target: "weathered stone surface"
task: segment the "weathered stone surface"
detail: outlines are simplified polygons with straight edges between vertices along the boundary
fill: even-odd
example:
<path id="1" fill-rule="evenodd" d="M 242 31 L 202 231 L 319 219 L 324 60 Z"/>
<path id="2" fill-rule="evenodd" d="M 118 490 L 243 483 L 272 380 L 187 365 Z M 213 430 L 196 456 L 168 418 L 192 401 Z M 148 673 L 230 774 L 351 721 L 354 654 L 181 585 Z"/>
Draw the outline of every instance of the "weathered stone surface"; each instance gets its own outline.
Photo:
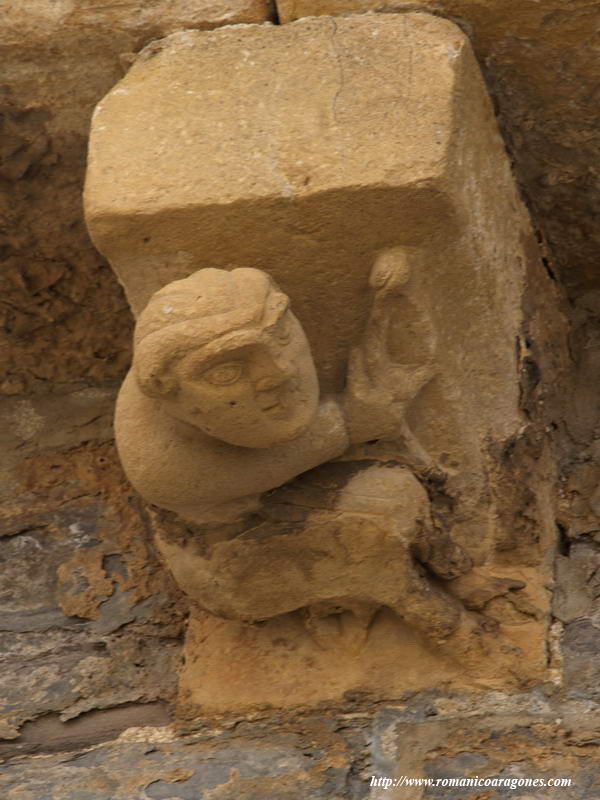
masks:
<path id="1" fill-rule="evenodd" d="M 274 796 L 281 800 L 297 800 L 301 797 L 329 800 L 364 797 L 366 786 L 351 775 L 352 756 L 344 736 L 334 732 L 332 724 L 325 720 L 300 725 L 300 732 L 277 731 L 266 726 L 249 726 L 245 738 L 216 729 L 207 736 L 177 739 L 169 729 L 132 728 L 119 741 L 84 752 L 41 757 L 24 762 L 19 760 L 0 768 L 0 787 L 7 800 L 17 797 L 32 800 L 47 796 L 59 800 L 206 800 L 227 800 L 233 797 L 243 800 L 261 800 Z"/>
<path id="2" fill-rule="evenodd" d="M 139 38 L 158 38 L 179 29 L 210 28 L 225 24 L 258 23 L 266 21 L 269 16 L 269 0 L 200 0 L 191 4 L 183 0 L 109 0 L 100 4 L 82 4 L 72 0 L 62 0 L 57 3 L 48 4 L 34 0 L 8 0 L 2 27 L 2 45 L 21 45 L 25 41 L 32 45 L 41 45 L 53 40 L 63 41 L 95 32 L 101 36 L 111 32 L 124 40 L 129 36 L 132 43 L 139 44 Z"/>
<path id="3" fill-rule="evenodd" d="M 177 673 L 182 609 L 178 609 L 178 596 L 151 549 L 144 523 L 120 472 L 112 444 L 111 416 L 114 392 L 89 389 L 65 396 L 4 399 L 0 413 L 3 419 L 2 510 L 0 514 L 0 595 L 3 604 L 0 613 L 0 696 L 2 700 L 0 737 L 13 740 L 16 752 L 33 737 L 18 738 L 22 723 L 54 714 L 57 723 L 52 735 L 59 740 L 62 722 L 92 711 L 131 703 L 149 704 L 172 697 Z M 111 723 L 105 736 L 114 735 L 115 724 Z M 97 720 L 96 728 L 103 729 L 102 720 Z M 136 718 L 145 719 L 143 709 Z"/>
<path id="4" fill-rule="evenodd" d="M 116 393 L 114 388 L 91 387 L 66 394 L 46 395 L 36 395 L 29 397 L 2 398 L 0 402 L 0 446 L 2 450 L 2 458 L 0 462 L 0 501 L 10 503 L 13 493 L 20 491 L 15 468 L 28 456 L 34 456 L 43 451 L 54 449 L 60 450 L 78 446 L 83 442 L 90 441 L 105 443 L 113 439 L 113 425 L 114 405 Z"/>
<path id="5" fill-rule="evenodd" d="M 72 719 L 63 721 L 58 712 L 49 711 L 33 720 L 25 723 L 20 729 L 17 739 L 0 742 L 0 760 L 6 760 L 37 753 L 52 753 L 84 748 L 98 743 L 113 740 L 131 727 L 151 726 L 156 729 L 163 728 L 171 723 L 171 717 L 168 703 L 164 701 L 148 702 L 134 700 L 83 713 Z M 161 730 L 156 730 L 158 736 Z"/>
<path id="6" fill-rule="evenodd" d="M 213 34 L 177 33 L 142 55 L 127 76 L 97 107 L 90 146 L 86 199 L 88 224 L 98 247 L 109 256 L 137 313 L 160 287 L 201 267 L 236 264 L 266 269 L 293 299 L 295 311 L 306 327 L 326 386 L 340 387 L 344 351 L 367 313 L 364 292 L 374 251 L 403 244 L 423 248 L 426 266 L 433 274 L 437 236 L 448 260 L 449 239 L 461 235 L 463 222 L 471 217 L 482 243 L 487 229 L 497 229 L 500 208 L 489 208 L 489 198 L 476 201 L 454 147 L 478 161 L 492 183 L 507 187 L 511 182 L 484 90 L 464 36 L 455 26 L 426 15 L 303 21 L 292 26 L 222 30 Z M 469 131 L 481 126 L 487 133 L 460 139 L 458 119 L 470 118 Z M 503 255 L 492 257 L 493 271 L 502 272 Z M 505 202 L 519 205 L 511 185 Z M 517 287 L 505 282 L 504 290 L 516 298 Z M 406 79 L 409 62 L 419 81 Z"/>
<path id="7" fill-rule="evenodd" d="M 522 252 L 529 235 L 528 222 L 520 206 L 484 89 L 463 34 L 453 25 L 427 15 L 384 16 L 337 20 L 305 20 L 289 26 L 232 28 L 208 34 L 188 32 L 170 37 L 148 52 L 97 108 L 91 145 L 86 199 L 89 228 L 120 274 L 135 309 L 140 309 L 156 289 L 203 266 L 245 265 L 266 268 L 289 296 L 311 344 L 323 392 L 342 389 L 349 347 L 358 337 L 368 309 L 367 281 L 376 251 L 399 244 L 414 276 L 408 299 L 431 317 L 439 374 L 408 412 L 411 426 L 433 458 L 442 458 L 454 474 L 451 480 L 477 482 L 484 469 L 481 460 L 482 438 L 502 439 L 513 435 L 520 425 L 514 344 L 524 320 L 520 309 L 525 276 L 520 266 L 536 254 Z M 470 485 L 474 503 L 480 490 Z M 223 84 L 221 75 L 236 76 Z"/>
<path id="8" fill-rule="evenodd" d="M 373 800 L 418 800 L 422 798 L 462 800 L 480 798 L 495 800 L 509 796 L 540 800 L 550 794 L 574 800 L 581 797 L 592 800 L 597 796 L 598 727 L 600 723 L 598 707 L 592 703 L 562 704 L 540 695 L 481 695 L 476 706 L 470 707 L 467 697 L 420 696 L 396 708 L 384 708 L 374 717 L 373 774 L 397 779 L 399 783 L 383 788 L 373 788 L 369 797 Z M 491 779 L 488 786 L 451 785 L 443 780 L 467 778 Z M 528 786 L 524 780 L 567 779 L 571 783 L 552 787 Z M 493 779 L 508 781 L 508 785 L 494 788 Z M 412 783 L 401 784 L 402 775 L 418 779 Z"/>
<path id="9" fill-rule="evenodd" d="M 126 470 L 145 498 L 182 519 L 157 531 L 160 550 L 193 605 L 180 714 L 267 704 L 299 705 L 357 690 L 388 696 L 461 677 L 495 687 L 543 679 L 550 559 L 546 552 L 555 535 L 545 484 L 552 476 L 543 430 L 528 430 L 521 405 L 536 407 L 539 376 L 533 354 L 537 304 L 528 304 L 530 262 L 539 261 L 477 67 L 463 33 L 453 25 L 426 14 L 307 19 L 282 27 L 250 27 L 175 34 L 145 50 L 127 75 L 98 106 L 93 119 L 86 193 L 86 219 L 97 246 L 110 258 L 137 315 L 134 364 L 119 396 L 117 435 Z M 314 487 L 303 487 L 286 509 L 308 509 L 284 528 L 265 493 L 335 456 L 356 462 L 343 485 L 313 501 Z M 286 299 L 261 270 L 265 266 L 288 296 L 307 333 L 324 397 L 320 402 L 307 341 L 296 321 L 285 345 L 275 342 Z M 261 393 L 252 382 L 259 362 L 264 382 L 286 368 L 277 419 L 259 410 Z M 511 463 L 538 462 L 504 506 Z M 424 643 L 446 655 L 438 669 L 421 670 Z M 232 653 L 243 663 L 244 681 L 223 681 Z M 330 679 L 335 649 L 357 653 Z M 393 486 L 389 467 L 361 467 L 359 460 L 401 463 Z M 360 435 L 353 435 L 352 408 L 358 396 L 364 419 Z M 422 576 L 425 568 L 449 584 L 443 591 Z M 289 689 L 304 662 L 309 664 L 302 687 Z M 270 659 L 280 677 L 279 686 L 265 680 Z M 337 647 L 321 654 L 328 625 Z M 392 665 L 401 661 L 417 668 L 395 673 Z M 207 621 L 204 610 L 236 623 Z M 243 623 L 263 624 L 245 633 Z M 380 653 L 384 637 L 395 641 Z M 241 521 L 241 510 L 258 514 Z"/>
<path id="10" fill-rule="evenodd" d="M 597 707 L 592 704 L 562 703 L 540 693 L 525 695 L 445 695 L 435 692 L 406 699 L 391 706 L 372 707 L 349 704 L 326 713 L 295 716 L 278 715 L 250 721 L 240 718 L 214 726 L 203 725 L 201 732 L 176 736 L 172 728 L 130 728 L 113 742 L 87 749 L 25 759 L 15 758 L 0 768 L 0 786 L 7 800 L 38 800 L 41 796 L 61 800 L 241 800 L 295 800 L 312 798 L 325 800 L 404 799 L 498 800 L 508 796 L 540 800 L 551 794 L 569 800 L 594 800 L 597 796 L 597 764 L 600 742 L 600 721 Z M 454 787 L 436 782 L 474 778 L 507 780 L 504 789 Z M 517 783 L 521 780 L 571 780 L 569 785 L 533 789 Z M 379 780 L 400 780 L 403 775 L 406 782 L 403 786 L 383 785 Z"/>
<path id="11" fill-rule="evenodd" d="M 557 556 L 556 572 L 555 576 L 557 585 L 554 595 L 553 608 L 554 615 L 564 623 L 568 623 L 583 617 L 590 617 L 600 612 L 600 547 L 592 541 L 575 541 L 571 547 L 568 557 L 561 555 Z"/>
<path id="12" fill-rule="evenodd" d="M 0 156 L 0 223 L 1 297 L 0 394 L 57 391 L 76 382 L 98 384 L 122 377 L 129 359 L 130 316 L 115 278 L 91 245 L 82 222 L 81 197 L 90 115 L 95 103 L 121 77 L 134 53 L 153 39 L 185 27 L 211 28 L 221 24 L 265 21 L 268 16 L 267 0 L 225 0 L 217 2 L 155 2 L 110 0 L 103 3 L 16 1 L 3 2 L 0 20 L 0 58 L 2 65 Z"/>
<path id="13" fill-rule="evenodd" d="M 562 532 L 562 552 L 557 556 L 555 576 L 556 580 L 553 602 L 553 613 L 564 625 L 561 641 L 565 686 L 570 693 L 576 695 L 597 694 L 600 675 L 599 661 L 600 645 L 600 509 L 598 503 L 598 487 L 600 472 L 597 441 L 592 440 L 580 453 L 576 463 L 567 467 L 568 476 L 563 477 L 559 518 Z M 580 416 L 576 413 L 572 419 L 575 434 L 579 437 L 585 429 Z M 590 403 L 590 413 L 594 413 Z"/>
<path id="14" fill-rule="evenodd" d="M 36 0 L 24 7 L 22 3 L 4 4 L 0 34 L 5 92 L 2 108 L 8 176 L 23 175 L 15 185 L 12 178 L 3 180 L 5 232 L 2 241 L 5 313 L 4 329 L 11 351 L 3 347 L 2 392 L 45 391 L 49 382 L 64 383 L 82 379 L 96 383 L 121 377 L 127 365 L 130 318 L 115 280 L 91 248 L 83 227 L 79 198 L 91 108 L 122 74 L 121 53 L 127 58 L 153 39 L 181 27 L 213 25 L 219 20 L 249 21 L 249 16 L 222 16 L 200 18 L 208 8 L 202 3 L 186 6 L 178 20 L 171 18 L 172 4 L 104 3 L 101 8 Z M 419 5 L 460 20 L 473 35 L 477 53 L 501 107 L 501 120 L 519 169 L 519 179 L 536 210 L 536 224 L 549 231 L 561 264 L 578 286 L 593 286 L 597 249 L 594 212 L 595 189 L 587 171 L 597 159 L 598 142 L 592 97 L 597 80 L 597 64 L 584 42 L 594 27 L 596 8 L 581 0 L 564 9 L 559 1 L 541 3 L 485 3 L 443 2 Z M 308 13 L 334 13 L 337 0 L 319 4 L 279 10 L 284 21 Z"/>
<path id="15" fill-rule="evenodd" d="M 589 178 L 590 165 L 598 162 L 600 144 L 594 100 L 600 78 L 600 66 L 591 55 L 594 49 L 593 40 L 600 16 L 596 5 L 585 0 L 570 2 L 567 9 L 561 0 L 488 0 L 474 3 L 470 0 L 421 0 L 417 3 L 390 0 L 276 0 L 280 19 L 284 23 L 306 16 L 357 13 L 368 11 L 411 12 L 418 8 L 455 20 L 469 33 L 477 56 L 487 75 L 499 108 L 503 130 L 521 182 L 532 208 L 536 224 L 546 235 L 558 267 L 573 296 L 596 285 L 596 266 L 600 252 L 600 236 L 596 222 L 596 210 L 600 197 L 599 190 Z"/>
<path id="16" fill-rule="evenodd" d="M 98 107 L 91 144 L 86 200 L 89 225 L 99 246 L 111 257 L 137 310 L 166 281 L 185 276 L 199 266 L 224 266 L 234 263 L 265 268 L 289 295 L 311 343 L 323 391 L 342 389 L 348 349 L 363 326 L 368 300 L 365 290 L 376 250 L 402 244 L 414 275 L 411 298 L 429 311 L 437 340 L 439 377 L 410 412 L 414 432 L 459 475 L 466 459 L 473 481 L 482 470 L 473 423 L 477 421 L 491 438 L 511 436 L 519 425 L 514 342 L 522 322 L 520 307 L 523 284 L 521 237 L 528 238 L 528 224 L 518 200 L 482 84 L 462 33 L 449 23 L 425 15 L 385 16 L 332 21 L 309 20 L 278 28 L 224 29 L 212 34 L 186 33 L 170 37 L 144 56 Z M 463 406 L 441 414 L 439 407 L 460 391 Z M 406 80 L 413 42 L 421 44 L 411 66 L 419 81 Z M 485 181 L 473 182 L 473 174 L 486 175 Z M 275 159 L 265 163 L 265 147 Z M 236 76 L 224 84 L 222 74 Z"/>
<path id="17" fill-rule="evenodd" d="M 598 244 L 595 215 L 598 194 L 591 171 L 599 150 L 594 97 L 598 66 L 593 42 L 598 10 L 588 2 L 459 2 L 424 2 L 419 5 L 453 17 L 469 31 L 500 110 L 500 121 L 537 223 L 551 240 L 555 256 L 573 294 L 592 288 L 578 299 L 569 351 L 581 370 L 568 412 L 550 400 L 546 378 L 567 352 L 551 344 L 550 328 L 556 324 L 555 305 L 533 258 L 527 313 L 537 304 L 537 319 L 521 342 L 522 398 L 529 415 L 553 404 L 546 424 L 566 428 L 579 448 L 559 519 L 571 543 L 572 565 L 560 560 L 556 614 L 568 621 L 564 642 L 568 690 L 581 701 L 569 710 L 533 697 L 529 704 L 499 694 L 489 703 L 479 694 L 462 702 L 420 694 L 406 709 L 406 720 L 415 720 L 378 768 L 385 775 L 402 766 L 421 770 L 419 757 L 436 738 L 428 724 L 450 708 L 469 730 L 477 713 L 491 721 L 509 710 L 540 740 L 539 714 L 552 733 L 557 718 L 566 720 L 557 737 L 531 750 L 532 736 L 495 734 L 474 745 L 451 728 L 427 761 L 430 774 L 485 769 L 556 773 L 579 766 L 582 770 L 562 796 L 596 800 L 597 750 L 600 733 L 596 711 L 583 699 L 596 691 L 598 655 L 590 543 L 600 530 L 598 497 L 600 452 L 597 441 L 600 301 L 595 287 Z M 37 446 L 67 448 L 109 440 L 111 391 L 58 398 L 14 398 L 2 419 L 2 499 L 6 504 L 6 572 L 2 651 L 6 656 L 1 694 L 11 700 L 11 724 L 3 724 L 2 735 L 14 736 L 21 720 L 31 717 L 20 738 L 8 741 L 11 753 L 67 747 L 104 738 L 131 724 L 162 724 L 156 703 L 145 699 L 173 696 L 178 644 L 169 621 L 167 638 L 154 637 L 170 614 L 157 613 L 158 624 L 141 624 L 145 606 L 123 587 L 131 554 L 106 531 L 103 510 L 116 487 L 97 461 L 79 453 L 64 473 L 62 451 L 33 471 Z M 144 44 L 183 26 L 212 27 L 198 2 L 174 19 L 167 4 L 105 3 L 99 6 L 38 1 L 4 6 L 0 25 L 3 89 L 0 184 L 10 198 L 2 201 L 2 322 L 9 346 L 2 345 L 2 393 L 62 391 L 65 384 L 97 383 L 122 377 L 129 359 L 130 313 L 111 272 L 93 250 L 83 228 L 80 201 L 89 118 L 93 105 L 119 78 Z M 68 796 L 70 800 L 132 799 L 137 763 L 129 748 L 116 746 L 109 769 L 99 770 L 105 751 L 82 754 L 80 779 L 61 757 L 10 764 L 5 793 L 10 799 Z M 504 509 L 503 562 L 530 557 L 537 535 L 537 510 L 527 486 L 532 472 L 541 466 L 532 430 L 503 448 L 494 491 Z M 350 743 L 348 789 L 326 781 L 322 771 L 311 781 L 267 771 L 269 778 L 238 778 L 208 791 L 219 797 L 285 798 L 320 797 L 363 798 L 372 771 L 361 733 Z M 171 750 L 151 775 L 148 791 L 186 795 L 185 773 L 169 773 Z M 335 12 L 350 9 L 351 0 L 293 6 L 280 0 L 280 14 Z M 70 562 L 59 586 L 53 572 L 72 545 L 94 553 L 90 564 Z M 384 728 L 374 737 L 375 756 L 396 738 Z M 261 741 L 275 742 L 282 720 L 276 717 L 273 729 L 261 732 Z M 24 492 L 18 464 L 28 456 L 29 490 Z M 223 756 L 222 764 L 249 762 L 239 749 Z M 554 479 L 547 461 L 542 465 L 548 496 Z M 125 535 L 137 528 L 131 517 L 120 518 Z M 91 578 L 94 588 L 80 597 L 73 592 Z M 309 751 L 315 739 L 306 735 L 297 750 Z M 332 651 L 330 669 L 339 671 L 341 658 Z M 568 401 L 570 384 L 562 380 L 557 387 Z M 436 496 L 435 511 L 444 514 L 444 495 Z M 355 724 L 351 719 L 335 718 L 340 730 Z M 573 455 L 559 452 L 566 473 Z M 374 709 L 349 714 L 364 721 Z M 187 782 L 204 790 L 202 775 Z M 382 637 L 380 651 L 387 650 L 392 635 Z M 264 673 L 272 675 L 273 662 L 265 658 Z M 152 748 L 162 733 L 146 734 Z M 153 619 L 157 608 L 154 599 L 146 612 Z M 369 0 L 360 0 L 354 10 L 365 10 Z M 85 574 L 77 588 L 69 578 Z M 58 716 L 80 715 L 66 724 Z M 106 704 L 111 711 L 85 711 Z M 327 625 L 319 641 L 331 639 Z M 553 525 L 548 506 L 544 524 Z"/>
<path id="18" fill-rule="evenodd" d="M 303 17 L 322 15 L 334 15 L 352 13 L 362 13 L 369 11 L 395 10 L 396 6 L 402 6 L 401 2 L 396 3 L 392 2 L 387 3 L 383 0 L 277 0 L 276 4 L 280 22 L 284 24 Z"/>
<path id="19" fill-rule="evenodd" d="M 565 685 L 568 690 L 577 694 L 588 692 L 597 697 L 600 677 L 600 627 L 597 619 L 581 619 L 571 622 L 566 626 L 562 641 L 565 677 Z"/>
<path id="20" fill-rule="evenodd" d="M 2 351 L 6 376 L 2 391 L 15 393 L 31 387 L 44 392 L 50 380 L 59 383 L 82 379 L 95 382 L 120 377 L 125 371 L 130 320 L 115 281 L 92 250 L 82 228 L 79 198 L 89 117 L 92 106 L 122 74 L 118 54 L 134 52 L 153 38 L 167 33 L 158 16 L 169 16 L 164 5 L 139 8 L 134 4 L 104 4 L 101 9 L 44 2 L 10 4 L 0 23 L 4 83 L 11 87 L 3 104 L 10 176 L 27 169 L 20 181 L 2 184 L 12 196 L 4 211 L 9 239 L 3 240 L 3 299 L 8 300 L 5 326 L 12 352 Z M 518 163 L 520 180 L 536 207 L 537 224 L 551 226 L 556 249 L 577 283 L 593 284 L 595 234 L 590 209 L 595 190 L 585 175 L 596 159 L 597 139 L 592 102 L 586 99 L 586 86 L 594 87 L 596 62 L 589 59 L 590 47 L 583 46 L 596 10 L 584 2 L 572 3 L 566 12 L 556 3 L 481 4 L 449 3 L 425 6 L 460 19 L 473 34 L 477 52 L 503 109 L 501 120 Z M 296 9 L 296 13 L 334 13 L 336 0 L 329 0 L 325 6 Z M 173 24 L 177 27 L 189 26 L 201 5 L 197 4 Z"/>

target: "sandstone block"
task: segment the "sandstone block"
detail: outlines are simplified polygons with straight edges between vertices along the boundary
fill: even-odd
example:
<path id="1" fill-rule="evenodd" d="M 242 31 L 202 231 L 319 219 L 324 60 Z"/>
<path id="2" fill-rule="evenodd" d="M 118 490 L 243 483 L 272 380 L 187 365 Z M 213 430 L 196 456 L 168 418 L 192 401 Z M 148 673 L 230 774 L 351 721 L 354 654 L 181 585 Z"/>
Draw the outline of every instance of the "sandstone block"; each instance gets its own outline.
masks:
<path id="1" fill-rule="evenodd" d="M 555 265 L 572 294 L 596 287 L 596 270 L 600 241 L 595 210 L 598 203 L 598 189 L 586 182 L 589 165 L 598 162 L 600 141 L 594 115 L 590 113 L 590 104 L 597 93 L 600 71 L 598 61 L 590 57 L 599 17 L 598 7 L 583 0 L 574 0 L 566 6 L 562 0 L 485 0 L 421 0 L 417 3 L 407 0 L 277 0 L 278 15 L 283 24 L 303 17 L 375 13 L 407 13 L 418 8 L 456 21 L 469 34 L 477 57 L 485 69 L 510 141 L 517 174 L 529 197 L 538 228 L 545 233 Z"/>
<path id="2" fill-rule="evenodd" d="M 101 34 L 118 25 L 118 35 L 146 35 L 153 30 L 155 36 L 165 35 L 173 31 L 188 28 L 212 28 L 220 25 L 242 23 L 261 23 L 269 18 L 269 3 L 265 0 L 203 0 L 191 3 L 186 0 L 123 0 L 111 0 L 101 3 L 81 3 L 76 0 L 61 0 L 51 3 L 26 0 L 17 3 L 9 0 L 6 14 L 2 22 L 2 45 L 20 44 L 27 37 L 28 44 L 34 41 L 41 43 L 47 42 L 58 36 L 67 40 L 78 33 L 84 36 L 94 30 Z"/>
<path id="3" fill-rule="evenodd" d="M 365 290 L 375 251 L 399 245 L 415 246 L 425 261 L 423 280 L 442 287 L 449 307 L 464 301 L 483 308 L 481 289 L 502 303 L 493 315 L 515 317 L 520 279 L 508 264 L 522 219 L 493 115 L 466 38 L 451 22 L 420 15 L 302 20 L 290 26 L 229 28 L 210 33 L 188 32 L 173 35 L 145 52 L 127 75 L 97 107 L 92 128 L 85 198 L 88 226 L 97 247 L 111 260 L 136 314 L 160 287 L 201 267 L 251 266 L 265 269 L 291 298 L 309 336 L 324 388 L 341 388 L 348 342 L 356 338 L 367 312 Z M 477 334 L 463 330 L 469 342 L 489 340 L 490 319 Z M 512 361 L 513 342 L 506 339 L 497 354 L 500 362 Z M 454 272 L 446 267 L 453 249 L 465 266 Z M 461 334 L 455 320 L 448 320 L 454 339 Z M 475 276 L 486 261 L 485 277 Z"/>
<path id="4" fill-rule="evenodd" d="M 80 2 L 73 0 L 10 0 L 2 3 L 0 15 L 0 60 L 2 67 L 0 102 L 2 163 L 0 167 L 0 208 L 3 230 L 0 236 L 0 253 L 5 322 L 0 333 L 0 394 L 18 395 L 32 390 L 40 392 L 69 390 L 82 379 L 96 385 L 121 379 L 129 358 L 130 314 L 114 275 L 90 243 L 83 222 L 81 199 L 90 117 L 95 104 L 123 74 L 139 50 L 154 39 L 185 28 L 212 28 L 224 24 L 262 22 L 270 18 L 268 0 L 149 0 L 108 0 L 104 2 Z"/>
<path id="5" fill-rule="evenodd" d="M 137 318 L 134 364 L 119 396 L 116 436 L 126 472 L 143 496 L 168 514 L 157 526 L 158 547 L 193 606 L 180 696 L 205 709 L 313 703 L 357 688 L 392 696 L 408 688 L 466 679 L 489 686 L 521 685 L 544 674 L 547 565 L 541 556 L 554 534 L 544 495 L 537 498 L 537 477 L 527 476 L 528 494 L 516 492 L 504 472 L 525 424 L 517 375 L 524 341 L 526 273 L 536 252 L 481 77 L 464 33 L 448 21 L 420 13 L 303 19 L 286 26 L 243 26 L 176 33 L 146 48 L 125 78 L 99 103 L 93 119 L 85 202 L 90 235 L 115 268 Z M 517 537 L 510 503 L 530 505 L 535 529 Z M 401 464 L 394 486 L 379 487 L 379 470 L 363 461 Z M 318 500 L 305 472 L 321 465 L 324 490 Z M 274 490 L 291 480 L 292 501 L 276 503 Z M 353 462 L 344 478 L 337 476 L 332 457 Z M 370 436 L 362 416 L 385 424 Z M 341 652 L 348 654 L 348 670 L 333 670 Z M 300 688 L 292 688 L 300 670 L 306 677 Z M 267 664 L 282 678 L 273 683 Z M 441 591 L 428 571 L 444 582 Z"/>
<path id="6" fill-rule="evenodd" d="M 282 23 L 287 23 L 294 20 L 310 16 L 345 14 L 352 13 L 363 13 L 369 11 L 391 11 L 399 7 L 406 7 L 406 3 L 381 0 L 324 0 L 277 0 L 277 7 L 279 18 Z"/>

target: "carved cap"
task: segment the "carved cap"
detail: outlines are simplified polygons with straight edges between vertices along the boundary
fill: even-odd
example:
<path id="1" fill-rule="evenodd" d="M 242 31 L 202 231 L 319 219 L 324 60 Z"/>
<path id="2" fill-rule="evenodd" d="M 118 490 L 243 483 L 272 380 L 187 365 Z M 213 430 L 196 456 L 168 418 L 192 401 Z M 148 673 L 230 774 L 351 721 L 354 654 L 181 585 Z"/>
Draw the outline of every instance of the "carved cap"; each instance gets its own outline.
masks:
<path id="1" fill-rule="evenodd" d="M 288 305 L 288 299 L 262 270 L 250 268 L 238 268 L 231 271 L 208 268 L 197 271 L 185 279 L 172 282 L 154 294 L 138 319 L 134 335 L 134 363 L 139 383 L 147 394 L 162 393 L 160 377 L 166 371 L 171 363 L 192 349 L 200 349 L 212 342 L 212 351 L 221 344 L 225 347 L 229 334 L 242 328 L 262 330 L 265 326 L 274 322 Z"/>
<path id="2" fill-rule="evenodd" d="M 154 333 L 172 325 L 177 325 L 193 319 L 198 321 L 204 318 L 206 325 L 194 326 L 196 340 L 207 336 L 207 340 L 219 333 L 248 324 L 262 316 L 267 297 L 275 288 L 268 275 L 260 270 L 249 268 L 240 268 L 230 271 L 209 268 L 198 271 L 186 278 L 169 283 L 153 295 L 137 322 L 134 338 L 135 345 Z"/>

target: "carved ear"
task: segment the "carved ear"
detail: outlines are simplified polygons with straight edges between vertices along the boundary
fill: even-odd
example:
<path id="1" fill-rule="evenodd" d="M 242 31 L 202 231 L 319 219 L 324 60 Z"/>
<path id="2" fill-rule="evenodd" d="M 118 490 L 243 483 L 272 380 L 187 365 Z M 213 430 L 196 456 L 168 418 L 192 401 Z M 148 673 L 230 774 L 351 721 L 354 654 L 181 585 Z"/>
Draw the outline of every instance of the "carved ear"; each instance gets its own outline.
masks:
<path id="1" fill-rule="evenodd" d="M 178 387 L 177 380 L 171 372 L 170 368 L 174 361 L 172 344 L 168 338 L 151 335 L 134 344 L 133 367 L 138 384 L 142 392 L 148 396 L 157 398 L 164 397 L 177 391 Z"/>
<path id="2" fill-rule="evenodd" d="M 147 376 L 139 376 L 138 379 L 140 387 L 145 394 L 154 397 L 162 397 L 174 393 L 176 388 L 176 380 L 172 377 L 167 375 L 160 377 L 152 375 Z"/>
<path id="3" fill-rule="evenodd" d="M 175 392 L 177 388 L 177 383 L 175 378 L 156 366 L 156 362 L 150 365 L 144 363 L 144 359 L 137 359 L 136 368 L 135 370 L 138 384 L 143 393 L 149 396 L 158 398 L 163 397 Z"/>

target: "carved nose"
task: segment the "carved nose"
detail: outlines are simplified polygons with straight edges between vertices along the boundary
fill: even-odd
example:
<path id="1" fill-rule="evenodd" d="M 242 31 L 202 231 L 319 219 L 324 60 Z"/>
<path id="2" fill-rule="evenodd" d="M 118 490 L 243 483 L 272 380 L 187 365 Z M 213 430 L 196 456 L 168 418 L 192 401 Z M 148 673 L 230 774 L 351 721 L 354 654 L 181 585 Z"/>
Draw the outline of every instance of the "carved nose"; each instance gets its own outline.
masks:
<path id="1" fill-rule="evenodd" d="M 259 393 L 269 392 L 282 386 L 292 379 L 296 376 L 296 368 L 292 360 L 279 353 L 272 353 L 261 364 L 257 366 L 253 376 L 253 380 L 254 390 Z"/>
<path id="2" fill-rule="evenodd" d="M 286 372 L 282 371 L 281 372 L 268 375 L 261 378 L 255 383 L 255 389 L 259 392 L 266 392 L 279 387 L 290 379 L 291 375 Z"/>

